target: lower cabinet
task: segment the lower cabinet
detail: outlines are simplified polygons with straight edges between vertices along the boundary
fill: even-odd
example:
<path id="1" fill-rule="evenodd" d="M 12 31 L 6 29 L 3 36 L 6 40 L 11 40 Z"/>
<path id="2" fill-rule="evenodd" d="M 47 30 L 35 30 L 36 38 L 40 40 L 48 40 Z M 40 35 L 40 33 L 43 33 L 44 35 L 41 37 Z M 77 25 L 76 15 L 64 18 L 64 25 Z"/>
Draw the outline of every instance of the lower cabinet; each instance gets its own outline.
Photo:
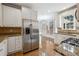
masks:
<path id="1" fill-rule="evenodd" d="M 19 51 L 23 50 L 22 49 L 22 36 L 15 36 L 11 37 L 8 37 L 8 53 L 13 53 Z"/>
<path id="2" fill-rule="evenodd" d="M 15 41 L 16 43 L 15 39 L 16 41 L 15 37 L 8 37 L 8 45 L 7 49 L 8 47 L 8 52 L 14 52 L 16 50 L 15 47 L 16 46 L 15 43 L 16 45 Z"/>
<path id="3" fill-rule="evenodd" d="M 16 36 L 16 51 L 21 51 L 22 49 L 22 36 L 18 36 L 17 38 Z"/>
<path id="4" fill-rule="evenodd" d="M 3 52 L 4 56 L 7 56 L 7 41 L 6 38 L 3 42 L 3 43 L 4 54 Z"/>
<path id="5" fill-rule="evenodd" d="M 7 56 L 7 40 L 5 38 L 0 44 L 0 56 Z"/>

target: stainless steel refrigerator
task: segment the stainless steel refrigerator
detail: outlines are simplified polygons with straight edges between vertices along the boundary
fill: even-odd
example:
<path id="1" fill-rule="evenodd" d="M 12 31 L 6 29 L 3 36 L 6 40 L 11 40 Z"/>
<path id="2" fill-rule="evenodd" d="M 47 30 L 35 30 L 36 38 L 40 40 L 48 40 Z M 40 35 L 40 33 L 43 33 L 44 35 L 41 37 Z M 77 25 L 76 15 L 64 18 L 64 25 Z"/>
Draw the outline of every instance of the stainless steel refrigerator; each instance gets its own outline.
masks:
<path id="1" fill-rule="evenodd" d="M 28 22 L 28 21 L 24 20 L 23 25 L 23 50 L 24 53 L 27 52 L 31 51 L 35 49 L 38 49 L 39 47 L 39 29 L 36 29 L 32 27 L 31 21 L 29 21 L 30 22 L 26 25 L 24 25 L 24 24 Z"/>

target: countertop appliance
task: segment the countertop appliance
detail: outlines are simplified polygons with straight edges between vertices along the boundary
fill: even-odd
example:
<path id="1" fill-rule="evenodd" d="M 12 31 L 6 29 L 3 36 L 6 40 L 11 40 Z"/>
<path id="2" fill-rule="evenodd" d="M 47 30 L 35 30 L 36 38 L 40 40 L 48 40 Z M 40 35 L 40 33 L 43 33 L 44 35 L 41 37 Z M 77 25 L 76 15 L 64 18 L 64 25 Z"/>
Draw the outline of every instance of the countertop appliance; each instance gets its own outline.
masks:
<path id="1" fill-rule="evenodd" d="M 58 46 L 56 50 L 61 53 L 65 55 L 71 56 L 75 56 L 79 55 L 79 39 L 75 38 L 69 38 L 65 40 L 61 42 L 61 44 L 59 46 L 59 48 Z"/>
<path id="2" fill-rule="evenodd" d="M 24 24 L 23 27 L 23 53 L 28 52 L 35 49 L 39 48 L 39 30 L 32 27 L 31 20 L 30 23 L 26 25 Z M 24 23 L 27 23 L 25 21 L 24 21 Z"/>

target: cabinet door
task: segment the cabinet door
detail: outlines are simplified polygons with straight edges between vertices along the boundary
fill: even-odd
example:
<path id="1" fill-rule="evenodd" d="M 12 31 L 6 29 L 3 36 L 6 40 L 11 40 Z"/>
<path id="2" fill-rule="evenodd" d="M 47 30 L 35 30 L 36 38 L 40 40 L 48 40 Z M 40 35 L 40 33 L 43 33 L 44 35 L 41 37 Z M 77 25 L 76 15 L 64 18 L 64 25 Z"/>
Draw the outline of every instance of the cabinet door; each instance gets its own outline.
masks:
<path id="1" fill-rule="evenodd" d="M 15 42 L 16 38 L 14 37 L 8 37 L 8 52 L 12 52 L 16 50 L 15 48 L 16 44 L 16 40 Z"/>
<path id="2" fill-rule="evenodd" d="M 20 19 L 22 18 L 18 19 L 18 23 L 17 27 L 22 27 L 22 19 Z M 21 16 L 20 15 L 20 17 L 21 17 Z"/>
<path id="3" fill-rule="evenodd" d="M 2 6 L 0 2 L 0 26 L 2 26 Z"/>
<path id="4" fill-rule="evenodd" d="M 22 36 L 16 36 L 16 51 L 22 50 Z"/>
<path id="5" fill-rule="evenodd" d="M 7 56 L 7 40 L 5 39 L 3 43 L 4 55 L 5 56 Z"/>
<path id="6" fill-rule="evenodd" d="M 23 7 L 22 8 L 22 18 L 25 19 L 31 19 L 31 10 L 29 8 Z"/>
<path id="7" fill-rule="evenodd" d="M 21 11 L 18 9 L 12 7 L 4 6 L 3 4 L 3 25 L 5 26 L 12 27 L 16 27 L 20 24 L 18 22 L 21 18 Z"/>
<path id="8" fill-rule="evenodd" d="M 2 41 L 0 44 L 0 56 L 4 56 L 4 47 Z"/>
<path id="9" fill-rule="evenodd" d="M 36 21 L 37 19 L 37 12 L 36 11 L 32 11 L 32 20 Z"/>
<path id="10" fill-rule="evenodd" d="M 6 39 L 4 40 L 0 43 L 0 56 L 7 56 L 7 40 Z"/>

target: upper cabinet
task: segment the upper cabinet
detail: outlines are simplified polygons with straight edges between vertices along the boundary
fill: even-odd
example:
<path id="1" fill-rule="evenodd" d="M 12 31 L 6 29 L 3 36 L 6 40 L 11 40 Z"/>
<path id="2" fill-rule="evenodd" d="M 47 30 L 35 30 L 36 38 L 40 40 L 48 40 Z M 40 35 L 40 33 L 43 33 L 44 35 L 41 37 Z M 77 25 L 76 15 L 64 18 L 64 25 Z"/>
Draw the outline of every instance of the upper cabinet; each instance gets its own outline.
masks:
<path id="1" fill-rule="evenodd" d="M 30 21 L 34 23 L 31 23 L 35 26 L 36 26 L 35 23 L 37 23 L 37 12 L 29 8 L 21 6 L 23 7 L 19 8 L 21 9 L 17 8 L 16 7 L 16 5 L 13 5 L 12 7 L 12 5 L 10 6 L 11 5 L 5 4 L 0 4 L 0 26 L 3 27 L 22 27 L 22 19 L 25 19 Z M 14 8 L 13 6 L 15 6 Z"/>
<path id="2" fill-rule="evenodd" d="M 31 15 L 32 16 L 31 10 L 28 8 L 22 6 L 22 19 L 32 19 Z"/>
<path id="3" fill-rule="evenodd" d="M 37 12 L 33 10 L 22 6 L 22 19 L 26 19 L 37 20 Z"/>
<path id="4" fill-rule="evenodd" d="M 32 21 L 37 21 L 37 12 L 33 10 L 32 11 Z"/>
<path id="5" fill-rule="evenodd" d="M 0 26 L 4 26 L 2 24 L 2 6 L 0 2 Z"/>
<path id="6" fill-rule="evenodd" d="M 3 5 L 2 7 L 3 9 L 3 26 L 8 27 L 18 27 L 22 25 L 21 18 L 21 11 L 22 10 L 11 7 Z"/>

